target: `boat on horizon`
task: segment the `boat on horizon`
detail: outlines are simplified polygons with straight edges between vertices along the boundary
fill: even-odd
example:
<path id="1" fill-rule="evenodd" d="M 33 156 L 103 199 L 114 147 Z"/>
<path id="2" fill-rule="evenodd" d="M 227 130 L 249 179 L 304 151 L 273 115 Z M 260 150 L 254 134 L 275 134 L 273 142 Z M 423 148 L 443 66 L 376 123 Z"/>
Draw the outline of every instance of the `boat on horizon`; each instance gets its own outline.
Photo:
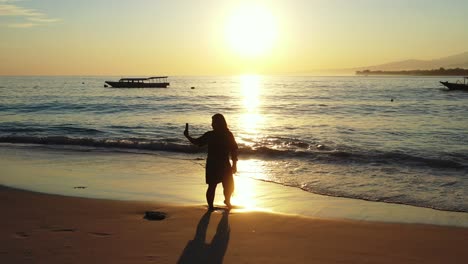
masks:
<path id="1" fill-rule="evenodd" d="M 463 90 L 468 91 L 468 77 L 464 77 L 463 80 L 463 82 L 458 80 L 458 81 L 454 83 L 446 81 L 445 82 L 441 81 L 440 83 L 447 87 L 450 90 Z"/>
<path id="2" fill-rule="evenodd" d="M 118 81 L 106 81 L 104 82 L 114 88 L 167 88 L 170 84 L 167 80 L 168 76 L 152 76 L 154 77 L 138 78 L 122 78 Z"/>

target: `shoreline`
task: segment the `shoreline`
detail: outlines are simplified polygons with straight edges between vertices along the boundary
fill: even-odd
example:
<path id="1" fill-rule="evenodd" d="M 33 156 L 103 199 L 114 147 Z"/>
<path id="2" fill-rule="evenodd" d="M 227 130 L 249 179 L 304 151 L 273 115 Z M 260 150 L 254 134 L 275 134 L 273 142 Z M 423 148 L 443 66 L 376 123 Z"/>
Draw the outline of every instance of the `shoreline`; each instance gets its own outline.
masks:
<path id="1" fill-rule="evenodd" d="M 230 213 L 220 209 L 210 214 L 204 206 L 177 206 L 154 202 L 115 201 L 51 195 L 0 187 L 0 203 L 3 214 L 0 229 L 4 235 L 0 239 L 1 243 L 0 258 L 5 263 L 188 263 L 202 263 L 207 260 L 216 263 L 384 263 L 465 263 L 468 259 L 467 245 L 468 229 L 419 224 L 402 224 L 344 220 L 335 220 L 276 214 L 264 212 L 244 212 L 233 209 Z M 144 212 L 150 210 L 167 212 L 167 218 L 161 221 L 150 221 L 143 219 Z"/>
<path id="2" fill-rule="evenodd" d="M 199 163 L 185 159 L 175 159 L 160 155 L 140 155 L 125 153 L 113 153 L 87 152 L 85 156 L 78 152 L 63 150 L 46 150 L 11 148 L 0 155 L 0 163 L 2 180 L 1 185 L 43 193 L 102 199 L 151 202 L 158 201 L 166 204 L 187 206 L 204 205 L 206 186 L 201 176 L 204 172 Z M 445 211 L 399 204 L 394 204 L 320 195 L 304 191 L 297 188 L 257 180 L 247 177 L 235 176 L 236 188 L 233 198 L 233 204 L 239 206 L 244 211 L 264 211 L 290 215 L 329 219 L 345 219 L 363 221 L 395 223 L 413 223 L 449 226 L 468 227 L 468 213 Z M 223 199 L 220 185 L 215 196 L 215 204 L 222 204 Z"/>

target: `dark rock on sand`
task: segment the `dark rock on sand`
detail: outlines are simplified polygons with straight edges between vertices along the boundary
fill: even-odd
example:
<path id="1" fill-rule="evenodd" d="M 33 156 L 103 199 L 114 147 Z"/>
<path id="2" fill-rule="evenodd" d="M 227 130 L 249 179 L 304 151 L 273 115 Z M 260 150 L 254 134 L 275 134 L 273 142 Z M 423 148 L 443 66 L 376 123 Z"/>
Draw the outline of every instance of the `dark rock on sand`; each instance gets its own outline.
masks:
<path id="1" fill-rule="evenodd" d="M 146 211 L 145 214 L 144 218 L 148 220 L 158 220 L 158 221 L 162 220 L 166 218 L 167 214 L 163 212 L 153 211 Z"/>

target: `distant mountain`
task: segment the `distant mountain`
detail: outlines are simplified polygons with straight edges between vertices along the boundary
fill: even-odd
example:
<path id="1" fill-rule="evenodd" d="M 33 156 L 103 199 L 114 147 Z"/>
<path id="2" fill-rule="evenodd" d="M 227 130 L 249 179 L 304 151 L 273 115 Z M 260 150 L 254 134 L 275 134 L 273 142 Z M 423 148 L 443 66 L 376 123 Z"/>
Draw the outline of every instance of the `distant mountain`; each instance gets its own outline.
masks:
<path id="1" fill-rule="evenodd" d="M 368 70 L 375 71 L 379 70 L 382 71 L 390 71 L 413 70 L 427 70 L 443 68 L 463 68 L 468 69 L 468 51 L 463 53 L 459 54 L 432 60 L 419 60 L 413 59 L 401 61 L 394 62 L 378 65 L 363 67 L 354 68 L 353 70 L 356 71 Z"/>

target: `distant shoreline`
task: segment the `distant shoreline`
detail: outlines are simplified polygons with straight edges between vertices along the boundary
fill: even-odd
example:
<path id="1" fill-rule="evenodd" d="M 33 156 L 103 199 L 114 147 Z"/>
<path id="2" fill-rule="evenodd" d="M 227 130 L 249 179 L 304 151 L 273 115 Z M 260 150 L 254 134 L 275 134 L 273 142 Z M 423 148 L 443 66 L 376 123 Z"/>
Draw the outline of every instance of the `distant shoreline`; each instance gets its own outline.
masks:
<path id="1" fill-rule="evenodd" d="M 384 71 L 380 70 L 372 71 L 370 70 L 356 71 L 356 75 L 393 75 L 416 76 L 468 76 L 468 69 L 456 68 L 452 69 L 448 69 L 440 68 L 441 69 L 423 70 L 413 70 L 391 71 Z"/>

